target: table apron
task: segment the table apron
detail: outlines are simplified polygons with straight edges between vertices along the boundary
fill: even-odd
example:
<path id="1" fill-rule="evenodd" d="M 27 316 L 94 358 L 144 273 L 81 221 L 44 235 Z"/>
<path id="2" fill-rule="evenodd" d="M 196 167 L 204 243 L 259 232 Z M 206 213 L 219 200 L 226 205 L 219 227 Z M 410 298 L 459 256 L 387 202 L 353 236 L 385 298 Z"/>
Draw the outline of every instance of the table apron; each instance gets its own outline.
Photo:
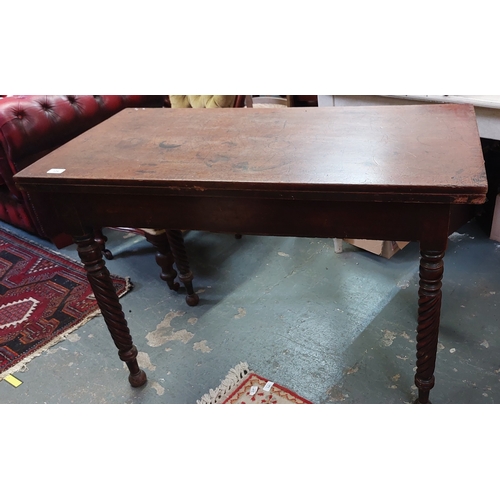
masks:
<path id="1" fill-rule="evenodd" d="M 406 241 L 426 241 L 432 245 L 434 241 L 440 245 L 447 236 L 470 218 L 467 205 L 373 202 L 347 202 L 316 200 L 300 200 L 235 197 L 151 196 L 141 195 L 135 196 L 93 194 L 32 192 L 30 195 L 35 206 L 44 207 L 46 214 L 40 214 L 40 221 L 51 221 L 50 227 L 45 227 L 50 234 L 62 229 L 77 234 L 90 227 L 132 227 L 165 229 L 186 229 L 247 234 L 283 236 L 352 238 Z M 454 218 L 458 220 L 453 227 Z"/>

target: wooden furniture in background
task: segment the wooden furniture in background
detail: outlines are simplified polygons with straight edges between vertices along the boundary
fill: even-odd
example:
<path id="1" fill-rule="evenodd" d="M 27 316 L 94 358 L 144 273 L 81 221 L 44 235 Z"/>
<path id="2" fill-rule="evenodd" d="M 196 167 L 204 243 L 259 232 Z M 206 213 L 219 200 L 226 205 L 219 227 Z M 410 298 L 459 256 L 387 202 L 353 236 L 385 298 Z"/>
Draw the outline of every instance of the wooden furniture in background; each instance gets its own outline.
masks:
<path id="1" fill-rule="evenodd" d="M 437 103 L 444 104 L 470 104 L 474 106 L 480 137 L 490 139 L 500 140 L 500 95 L 337 95 L 333 96 L 318 95 L 318 105 L 322 107 L 327 106 L 357 106 L 380 105 L 408 105 Z"/>

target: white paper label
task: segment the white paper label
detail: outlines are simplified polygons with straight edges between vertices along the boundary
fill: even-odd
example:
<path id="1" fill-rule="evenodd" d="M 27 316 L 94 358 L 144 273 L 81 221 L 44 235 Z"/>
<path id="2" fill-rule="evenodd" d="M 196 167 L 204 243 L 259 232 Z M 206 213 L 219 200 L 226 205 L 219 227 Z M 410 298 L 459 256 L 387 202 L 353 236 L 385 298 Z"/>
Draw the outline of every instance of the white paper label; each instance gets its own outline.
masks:
<path id="1" fill-rule="evenodd" d="M 270 391 L 271 388 L 274 384 L 274 382 L 268 381 L 263 388 L 263 390 L 267 392 Z"/>
<path id="2" fill-rule="evenodd" d="M 256 394 L 258 390 L 258 386 L 252 386 L 249 392 L 249 395 L 252 396 Z"/>
<path id="3" fill-rule="evenodd" d="M 64 169 L 59 169 L 53 168 L 55 169 L 50 169 L 50 170 L 46 172 L 49 174 L 59 174 L 64 172 L 66 170 Z"/>

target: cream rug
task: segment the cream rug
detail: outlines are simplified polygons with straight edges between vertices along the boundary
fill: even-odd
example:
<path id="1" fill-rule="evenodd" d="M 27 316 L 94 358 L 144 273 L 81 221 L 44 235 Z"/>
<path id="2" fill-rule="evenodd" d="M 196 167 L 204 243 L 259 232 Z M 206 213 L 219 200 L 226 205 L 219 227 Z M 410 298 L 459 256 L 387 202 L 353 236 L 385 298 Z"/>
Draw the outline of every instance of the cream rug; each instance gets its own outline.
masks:
<path id="1" fill-rule="evenodd" d="M 249 369 L 248 364 L 243 362 L 231 369 L 226 377 L 216 389 L 210 391 L 197 401 L 198 404 L 311 404 L 311 402 L 303 398 L 292 391 L 262 377 L 256 374 Z"/>

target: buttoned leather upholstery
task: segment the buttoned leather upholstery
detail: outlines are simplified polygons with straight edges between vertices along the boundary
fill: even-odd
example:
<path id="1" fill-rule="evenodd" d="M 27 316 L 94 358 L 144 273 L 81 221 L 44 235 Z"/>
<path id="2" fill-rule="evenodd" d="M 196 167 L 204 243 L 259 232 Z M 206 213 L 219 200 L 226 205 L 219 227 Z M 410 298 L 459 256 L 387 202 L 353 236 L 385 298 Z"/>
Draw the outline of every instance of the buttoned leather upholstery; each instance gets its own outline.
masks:
<path id="1" fill-rule="evenodd" d="M 13 179 L 15 174 L 63 144 L 127 107 L 163 107 L 166 96 L 74 95 L 32 95 L 20 96 L 4 96 L 0 101 L 0 220 L 19 228 L 42 237 L 47 238 L 37 221 L 32 207 L 22 191 L 17 188 Z M 59 248 L 71 243 L 71 239 L 65 236 L 53 241 Z"/>

